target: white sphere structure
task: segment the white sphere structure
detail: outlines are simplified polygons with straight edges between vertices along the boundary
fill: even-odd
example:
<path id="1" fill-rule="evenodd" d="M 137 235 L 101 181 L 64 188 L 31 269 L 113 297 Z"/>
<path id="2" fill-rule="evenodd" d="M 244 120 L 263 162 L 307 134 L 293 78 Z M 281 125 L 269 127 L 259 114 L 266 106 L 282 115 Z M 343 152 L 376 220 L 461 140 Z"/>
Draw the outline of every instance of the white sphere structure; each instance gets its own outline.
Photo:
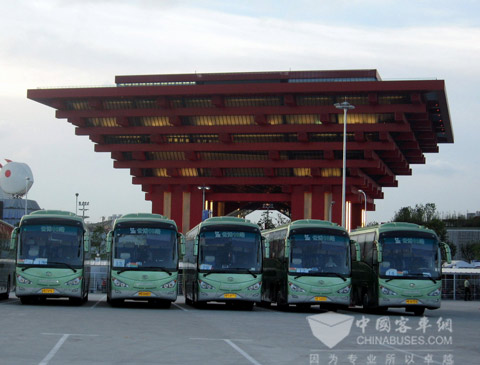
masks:
<path id="1" fill-rule="evenodd" d="M 15 162 L 9 162 L 5 165 L 4 165 L 0 171 L 0 187 L 5 193 L 14 195 L 19 196 L 25 195 L 29 190 L 33 184 L 34 181 L 32 172 L 30 168 L 27 164 L 23 163 Z"/>

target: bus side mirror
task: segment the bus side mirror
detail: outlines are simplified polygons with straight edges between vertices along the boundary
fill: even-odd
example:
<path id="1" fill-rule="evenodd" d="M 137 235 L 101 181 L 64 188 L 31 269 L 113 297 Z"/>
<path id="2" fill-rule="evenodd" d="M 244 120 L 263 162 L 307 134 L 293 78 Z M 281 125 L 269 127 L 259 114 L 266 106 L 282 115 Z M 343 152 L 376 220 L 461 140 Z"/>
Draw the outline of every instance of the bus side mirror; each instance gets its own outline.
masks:
<path id="1" fill-rule="evenodd" d="M 286 239 L 285 254 L 285 258 L 289 258 L 290 254 L 290 244 L 291 242 L 289 238 Z"/>
<path id="2" fill-rule="evenodd" d="M 377 242 L 379 241 L 375 241 L 375 243 L 377 250 L 377 259 L 378 263 L 381 263 L 383 260 L 383 250 L 382 246 Z"/>
<path id="3" fill-rule="evenodd" d="M 361 261 L 361 255 L 359 243 L 353 240 L 350 240 L 350 243 L 354 246 L 355 250 L 355 261 Z"/>
<path id="4" fill-rule="evenodd" d="M 452 260 L 451 254 L 451 250 L 449 245 L 445 242 L 441 242 L 441 245 L 442 253 L 445 258 L 446 262 L 450 264 Z"/>
<path id="5" fill-rule="evenodd" d="M 17 241 L 18 235 L 18 227 L 14 228 L 11 234 L 10 245 L 10 249 L 13 250 L 15 249 Z"/>
<path id="6" fill-rule="evenodd" d="M 183 234 L 179 233 L 178 238 L 179 238 L 178 240 L 180 243 L 180 251 L 181 255 L 185 255 L 185 238 Z"/>
<path id="7" fill-rule="evenodd" d="M 111 251 L 113 236 L 113 231 L 109 231 L 106 238 L 106 252 L 108 253 L 112 252 Z"/>
<path id="8" fill-rule="evenodd" d="M 197 236 L 194 241 L 194 256 L 198 256 L 198 250 L 199 240 Z"/>
<path id="9" fill-rule="evenodd" d="M 265 248 L 265 258 L 270 258 L 270 242 L 266 240 L 265 239 L 265 244 L 264 242 Z"/>
<path id="10" fill-rule="evenodd" d="M 90 248 L 90 236 L 89 231 L 85 231 L 84 236 L 84 252 L 88 252 Z"/>

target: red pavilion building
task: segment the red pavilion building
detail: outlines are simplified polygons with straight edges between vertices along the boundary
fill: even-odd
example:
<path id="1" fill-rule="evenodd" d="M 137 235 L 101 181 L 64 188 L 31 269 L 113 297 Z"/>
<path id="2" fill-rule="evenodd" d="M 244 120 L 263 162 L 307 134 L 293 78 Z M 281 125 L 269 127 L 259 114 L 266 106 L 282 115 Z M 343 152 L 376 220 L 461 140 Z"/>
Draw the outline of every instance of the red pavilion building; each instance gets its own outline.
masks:
<path id="1" fill-rule="evenodd" d="M 356 108 L 347 113 L 346 198 L 347 226 L 354 228 L 362 224 L 362 211 L 367 197 L 367 210 L 375 210 L 374 200 L 383 198 L 382 187 L 397 187 L 397 175 L 411 175 L 411 164 L 425 164 L 425 153 L 439 152 L 439 143 L 454 143 L 444 80 L 422 80 L 382 81 L 376 70 L 352 70 L 347 71 L 310 71 L 117 76 L 115 87 L 36 89 L 28 90 L 28 98 L 56 109 L 56 117 L 66 119 L 76 127 L 76 135 L 87 135 L 95 145 L 95 152 L 110 152 L 115 168 L 129 168 L 135 184 L 141 185 L 147 200 L 152 201 L 152 211 L 173 218 L 184 233 L 201 221 L 202 203 L 213 211 L 213 215 L 227 215 L 237 210 L 261 208 L 265 202 L 289 212 L 292 219 L 313 218 L 341 222 L 343 137 L 343 111 L 333 105 L 346 100 Z"/>

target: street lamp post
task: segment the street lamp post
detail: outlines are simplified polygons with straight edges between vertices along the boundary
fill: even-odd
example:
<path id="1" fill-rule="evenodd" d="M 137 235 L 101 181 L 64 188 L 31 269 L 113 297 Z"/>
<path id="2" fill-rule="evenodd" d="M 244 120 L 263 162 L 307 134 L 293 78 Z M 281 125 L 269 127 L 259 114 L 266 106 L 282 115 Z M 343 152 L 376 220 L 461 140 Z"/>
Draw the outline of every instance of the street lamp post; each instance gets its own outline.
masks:
<path id="1" fill-rule="evenodd" d="M 210 187 L 208 186 L 198 186 L 197 188 L 200 190 L 202 190 L 202 221 L 204 220 L 205 202 L 205 192 L 206 190 L 210 190 Z"/>
<path id="2" fill-rule="evenodd" d="M 75 207 L 76 207 L 75 211 L 75 215 L 78 215 L 78 199 L 79 193 L 75 193 L 76 199 Z"/>
<path id="3" fill-rule="evenodd" d="M 88 211 L 89 209 L 85 207 L 89 205 L 89 202 L 85 201 L 82 202 L 79 202 L 78 205 L 82 207 L 80 209 L 82 212 L 82 219 L 84 220 L 86 218 L 90 218 L 88 217 L 89 216 L 85 217 L 85 211 Z"/>
<path id="4" fill-rule="evenodd" d="M 29 176 L 28 178 L 27 176 L 25 179 L 25 215 L 27 215 L 28 211 L 27 212 L 28 202 L 28 183 L 30 180 Z"/>
<path id="5" fill-rule="evenodd" d="M 363 226 L 367 225 L 366 224 L 367 218 L 367 198 L 366 194 L 363 190 L 359 189 L 358 191 L 363 194 L 364 198 L 364 222 Z"/>
<path id="6" fill-rule="evenodd" d="M 343 122 L 344 126 L 343 131 L 343 159 L 342 180 L 342 227 L 346 228 L 345 227 L 345 220 L 346 188 L 346 137 L 347 115 L 347 111 L 356 108 L 345 100 L 344 102 L 334 104 L 337 109 L 343 109 L 344 113 L 344 118 Z"/>

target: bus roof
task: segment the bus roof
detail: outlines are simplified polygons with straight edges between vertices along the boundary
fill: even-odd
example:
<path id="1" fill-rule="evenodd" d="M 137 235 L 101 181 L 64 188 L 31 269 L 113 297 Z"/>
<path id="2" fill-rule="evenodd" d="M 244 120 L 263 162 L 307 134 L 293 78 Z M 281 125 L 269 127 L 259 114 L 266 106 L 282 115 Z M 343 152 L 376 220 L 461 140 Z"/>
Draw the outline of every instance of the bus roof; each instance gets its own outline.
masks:
<path id="1" fill-rule="evenodd" d="M 205 220 L 189 231 L 191 232 L 197 229 L 201 229 L 203 227 L 213 226 L 217 225 L 242 226 L 247 226 L 251 228 L 256 228 L 260 231 L 260 227 L 255 223 L 253 223 L 248 220 L 241 218 L 225 216 L 220 217 L 212 217 Z"/>
<path id="2" fill-rule="evenodd" d="M 303 228 L 321 228 L 336 229 L 341 231 L 345 231 L 345 229 L 337 224 L 332 222 L 328 221 L 313 219 L 300 219 L 302 220 L 297 220 L 275 228 L 265 230 L 261 233 L 266 233 L 281 229 L 289 228 L 290 230 L 294 229 Z"/>
<path id="3" fill-rule="evenodd" d="M 379 233 L 387 232 L 392 231 L 421 231 L 435 234 L 436 235 L 435 231 L 432 230 L 423 226 L 411 223 L 401 222 L 389 222 L 391 223 L 386 223 L 378 225 L 373 226 L 369 226 L 356 229 L 351 232 L 351 235 L 369 232 L 378 230 Z"/>
<path id="4" fill-rule="evenodd" d="M 114 227 L 119 223 L 130 222 L 159 222 L 171 224 L 177 229 L 176 223 L 172 220 L 163 215 L 151 213 L 129 213 L 123 215 L 115 220 Z"/>
<path id="5" fill-rule="evenodd" d="M 20 226 L 27 221 L 33 220 L 56 219 L 63 219 L 80 222 L 85 228 L 86 225 L 82 218 L 74 213 L 66 211 L 58 210 L 39 210 L 23 216 L 20 222 Z"/>

